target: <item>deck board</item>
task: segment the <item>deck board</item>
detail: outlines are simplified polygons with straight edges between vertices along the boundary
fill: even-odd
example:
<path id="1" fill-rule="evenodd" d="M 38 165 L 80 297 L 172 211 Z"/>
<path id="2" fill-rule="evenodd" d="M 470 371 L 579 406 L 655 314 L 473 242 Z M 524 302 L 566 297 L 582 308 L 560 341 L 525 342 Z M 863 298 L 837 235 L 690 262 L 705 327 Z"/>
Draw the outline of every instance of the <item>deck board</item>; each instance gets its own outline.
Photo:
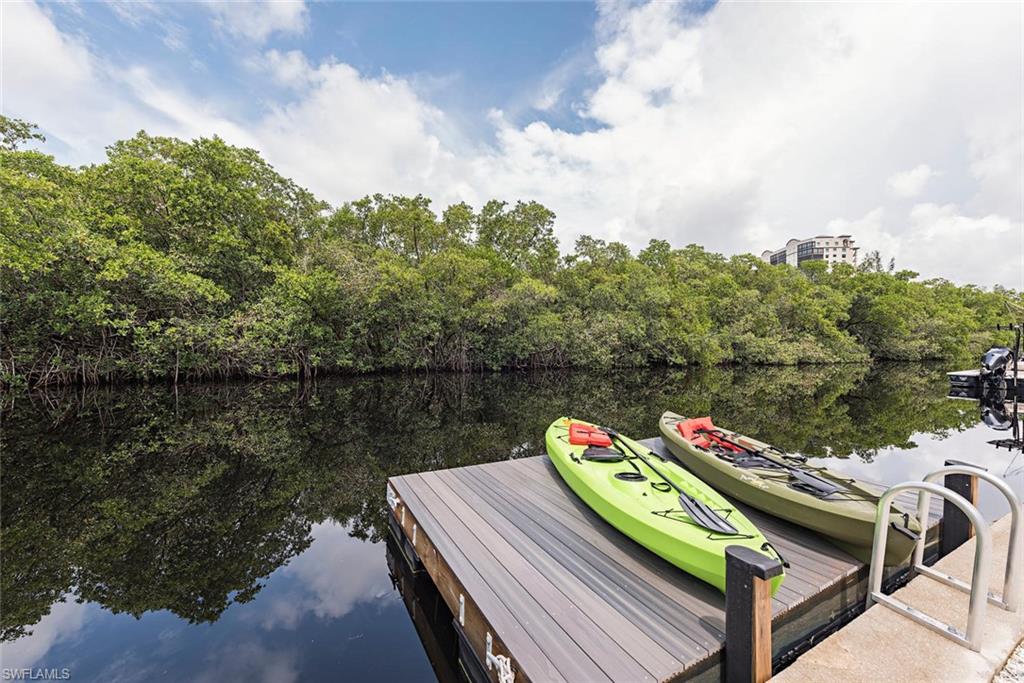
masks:
<path id="1" fill-rule="evenodd" d="M 518 557 L 511 561 L 524 562 L 538 574 L 531 581 L 531 585 L 544 584 L 557 594 L 544 603 L 548 613 L 556 615 L 563 610 L 578 617 L 583 631 L 598 642 L 604 640 L 607 644 L 605 659 L 611 658 L 622 663 L 611 668 L 599 662 L 603 670 L 613 678 L 651 676 L 665 667 L 678 667 L 682 663 L 661 646 L 631 620 L 617 619 L 617 611 L 602 596 L 596 586 L 588 582 L 575 581 L 552 583 L 550 578 L 562 575 L 568 568 L 558 562 L 557 552 L 542 545 L 515 524 L 513 520 L 500 513 L 470 489 L 464 486 L 450 473 L 438 473 L 438 479 L 448 485 L 448 491 L 453 495 L 460 495 L 470 508 L 482 511 L 480 515 L 500 540 L 493 543 Z M 655 663 L 654 672 L 645 668 L 645 663 Z M 623 643 L 629 643 L 628 651 L 623 647 Z M 617 626 L 620 630 L 612 630 L 611 626 Z"/>
<path id="2" fill-rule="evenodd" d="M 694 636 L 692 630 L 701 626 L 684 605 L 672 602 L 672 593 L 660 590 L 639 577 L 650 576 L 638 562 L 635 567 L 624 566 L 631 556 L 619 553 L 618 559 L 608 553 L 606 548 L 595 548 L 596 543 L 603 539 L 595 538 L 590 527 L 583 524 L 569 528 L 553 517 L 547 517 L 539 507 L 534 506 L 529 493 L 524 493 L 520 502 L 523 530 L 538 539 L 545 549 L 570 570 L 570 575 L 588 583 L 620 614 L 629 614 L 636 624 L 647 630 L 654 629 L 660 639 L 686 646 L 684 652 L 677 651 L 677 655 L 706 656 L 718 638 Z M 637 552 L 646 555 L 650 553 L 638 546 Z M 507 501 L 500 501 L 498 505 L 506 505 Z M 712 596 L 713 588 L 706 592 Z"/>
<path id="3" fill-rule="evenodd" d="M 650 675 L 629 651 L 625 650 L 618 639 L 619 633 L 607 634 L 585 612 L 562 592 L 572 583 L 559 581 L 557 576 L 547 576 L 522 555 L 520 547 L 512 546 L 506 536 L 511 530 L 504 524 L 493 527 L 453 489 L 448 486 L 439 473 L 427 478 L 421 477 L 423 484 L 432 490 L 440 504 L 446 507 L 468 535 L 464 539 L 468 552 L 476 552 L 491 569 L 491 576 L 501 575 L 507 582 L 519 606 L 530 613 L 529 621 L 545 632 L 545 637 L 557 640 L 566 658 L 589 659 L 593 667 L 586 662 L 588 681 L 601 673 L 610 680 L 648 680 Z M 602 622 L 609 626 L 623 627 L 624 621 L 616 619 Z M 583 648 L 580 643 L 602 643 L 600 648 Z"/>
<path id="4" fill-rule="evenodd" d="M 694 609 L 710 609 L 713 603 L 709 600 L 702 605 L 693 600 L 688 604 L 673 601 L 673 587 L 640 563 L 630 560 L 637 556 L 643 557 L 650 554 L 638 546 L 635 553 L 613 555 L 615 548 L 601 547 L 603 539 L 593 534 L 586 524 L 567 526 L 555 519 L 539 515 L 530 527 L 530 531 L 553 541 L 549 545 L 567 565 L 572 567 L 573 575 L 597 587 L 606 600 L 621 614 L 627 614 L 645 630 L 652 630 L 662 642 L 674 642 L 677 655 L 706 656 L 719 639 L 720 633 L 705 634 L 702 626 L 694 615 Z M 712 588 L 703 593 L 709 598 L 716 597 Z M 536 514 L 537 508 L 532 508 L 526 514 Z M 653 579 L 645 582 L 642 577 Z"/>
<path id="5" fill-rule="evenodd" d="M 570 618 L 552 618 L 538 601 L 537 597 L 519 583 L 515 579 L 500 562 L 496 562 L 484 543 L 480 542 L 467 528 L 457 514 L 452 513 L 444 500 L 423 484 L 424 478 L 420 477 L 418 493 L 444 527 L 452 533 L 453 540 L 470 556 L 481 578 L 489 584 L 502 603 L 531 635 L 531 639 L 542 644 L 545 654 L 557 670 L 569 681 L 585 680 L 590 681 L 611 680 L 594 661 L 585 648 L 589 641 L 578 642 L 565 632 Z M 429 527 L 425 522 L 423 528 L 425 533 Z"/>
<path id="6" fill-rule="evenodd" d="M 392 484 L 408 506 L 414 507 L 421 523 L 429 532 L 438 552 L 451 567 L 493 627 L 514 644 L 517 661 L 539 680 L 564 681 L 568 680 L 553 663 L 546 652 L 534 639 L 529 629 L 523 627 L 515 615 L 498 597 L 494 589 L 480 574 L 471 562 L 461 552 L 458 545 L 452 541 L 439 521 L 433 517 L 416 492 L 418 482 L 410 481 L 411 477 L 392 478 Z"/>
<path id="7" fill-rule="evenodd" d="M 442 557 L 510 654 L 521 677 L 530 680 L 667 680 L 705 670 L 716 663 L 724 643 L 724 597 L 719 591 L 679 570 L 614 529 L 580 501 L 563 481 L 546 455 L 394 477 L 388 481 L 415 519 L 433 551 Z M 810 610 L 827 594 L 846 589 L 866 571 L 863 564 L 813 532 L 739 505 L 790 563 L 784 583 L 773 600 L 774 629 L 778 631 Z M 659 438 L 641 442 L 657 452 L 664 452 Z M 819 606 L 814 618 L 828 620 L 830 611 Z M 941 501 L 933 501 L 933 525 L 937 520 Z M 904 496 L 899 503 L 912 506 L 912 498 Z"/>

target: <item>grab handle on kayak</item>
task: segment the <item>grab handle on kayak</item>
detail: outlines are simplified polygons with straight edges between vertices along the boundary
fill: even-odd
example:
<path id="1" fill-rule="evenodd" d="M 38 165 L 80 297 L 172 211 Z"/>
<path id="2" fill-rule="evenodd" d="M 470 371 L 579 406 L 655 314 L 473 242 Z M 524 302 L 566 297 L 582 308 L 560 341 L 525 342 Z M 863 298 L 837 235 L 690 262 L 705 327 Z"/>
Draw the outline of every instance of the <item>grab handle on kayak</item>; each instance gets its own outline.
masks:
<path id="1" fill-rule="evenodd" d="M 782 563 L 783 567 L 787 569 L 790 568 L 790 563 L 786 560 L 778 549 L 770 542 L 766 540 L 761 546 L 761 550 L 764 551 L 771 550 L 775 555 L 778 560 Z"/>

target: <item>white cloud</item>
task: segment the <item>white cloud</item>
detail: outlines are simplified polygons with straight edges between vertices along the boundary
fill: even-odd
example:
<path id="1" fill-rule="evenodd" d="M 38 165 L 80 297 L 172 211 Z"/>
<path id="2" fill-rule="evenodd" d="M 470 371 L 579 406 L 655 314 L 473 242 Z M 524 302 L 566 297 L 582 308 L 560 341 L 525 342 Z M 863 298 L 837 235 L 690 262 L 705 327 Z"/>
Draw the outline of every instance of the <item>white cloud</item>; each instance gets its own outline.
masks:
<path id="1" fill-rule="evenodd" d="M 562 97 L 564 91 L 563 88 L 556 85 L 543 88 L 533 100 L 532 107 L 540 111 L 548 111 L 552 110 Z"/>
<path id="2" fill-rule="evenodd" d="M 309 19 L 308 10 L 303 0 L 273 0 L 268 2 L 240 1 L 209 1 L 206 6 L 213 13 L 217 25 L 227 32 L 237 37 L 250 39 L 260 43 L 265 42 L 273 33 L 300 34 L 306 30 Z"/>
<path id="3" fill-rule="evenodd" d="M 119 68 L 95 55 L 81 38 L 61 33 L 42 9 L 31 2 L 0 3 L 0 61 L 3 75 L 2 112 L 40 124 L 49 139 L 60 151 L 60 159 L 73 165 L 101 160 L 105 146 L 116 140 L 132 136 L 142 128 L 152 133 L 187 137 L 220 135 L 239 145 L 258 146 L 258 141 L 246 131 L 246 124 L 233 121 L 216 103 L 199 100 L 177 86 L 156 77 L 145 67 Z"/>
<path id="4" fill-rule="evenodd" d="M 1024 289 L 1024 265 L 1021 261 L 1022 230 L 1020 225 L 1003 216 L 993 215 L 974 217 L 963 215 L 959 206 L 952 205 L 920 204 L 911 209 L 910 224 L 906 234 L 901 235 L 902 259 L 908 267 L 920 271 L 925 277 L 940 274 L 949 279 L 962 282 L 974 281 L 982 275 L 993 281 Z"/>
<path id="5" fill-rule="evenodd" d="M 894 252 L 897 244 L 923 275 L 1019 286 L 1019 259 L 1004 259 L 1005 267 L 964 266 L 937 247 L 915 251 L 915 241 L 942 230 L 977 237 L 981 226 L 1005 225 L 1010 233 L 1002 238 L 1012 244 L 1021 231 L 1022 72 L 1019 57 L 1022 42 L 1018 7 L 939 5 L 924 14 L 914 5 L 772 4 L 722 3 L 699 21 L 685 16 L 674 3 L 654 3 L 604 16 L 597 61 L 603 77 L 584 109 L 602 127 L 575 135 L 537 123 L 521 127 L 501 125 L 498 148 L 483 157 L 480 176 L 491 179 L 491 187 L 536 198 L 556 210 L 563 239 L 586 232 L 640 246 L 654 236 L 680 244 L 698 242 L 727 253 L 781 246 L 788 237 L 817 234 L 831 221 L 846 222 L 882 207 L 894 220 L 881 234 L 854 233 L 863 248 Z M 924 204 L 955 205 L 960 213 L 921 211 L 901 219 L 884 182 L 895 168 L 911 168 L 924 157 L 945 170 L 941 176 L 917 171 L 899 189 L 916 190 Z"/>
<path id="6" fill-rule="evenodd" d="M 287 102 L 271 103 L 261 115 L 236 116 L 226 104 L 205 101 L 141 68 L 116 70 L 78 39 L 60 33 L 36 6 L 4 4 L 4 13 L 17 12 L 19 22 L 4 22 L 5 109 L 37 122 L 70 147 L 70 160 L 97 158 L 103 145 L 143 127 L 151 132 L 186 136 L 217 133 L 234 143 L 258 147 L 280 170 L 335 204 L 374 191 L 428 194 L 440 205 L 456 200 L 535 199 L 554 209 L 564 249 L 582 232 L 640 247 L 655 236 L 679 245 L 696 242 L 726 253 L 761 250 L 844 224 L 864 249 L 877 249 L 927 276 L 1020 286 L 1021 261 L 1014 257 L 1024 218 L 1021 103 L 1024 99 L 1019 8 L 1009 5 L 914 5 L 720 3 L 704 17 L 689 16 L 684 5 L 654 2 L 640 6 L 602 6 L 596 30 L 597 45 L 589 65 L 596 85 L 573 105 L 587 123 L 583 132 L 560 130 L 540 121 L 520 125 L 493 111 L 494 141 L 466 140 L 453 118 L 430 103 L 412 81 L 385 73 L 374 77 L 331 59 L 312 65 L 303 53 L 270 51 L 251 63 L 291 91 Z M 302 32 L 308 19 L 304 5 L 214 5 L 224 29 L 259 42 L 276 32 Z M 524 100 L 541 109 L 558 106 L 569 79 L 557 68 Z M 1005 248 L 999 268 L 953 252 L 979 239 L 989 246 L 994 234 Z M 908 213 L 903 198 L 912 196 L 918 204 Z"/>
<path id="7" fill-rule="evenodd" d="M 0 3 L 0 63 L 2 67 L 2 106 L 4 113 L 39 123 L 47 130 L 49 125 L 56 125 L 61 131 L 60 137 L 78 149 L 93 153 L 112 141 L 109 135 L 126 132 L 117 122 L 137 118 L 138 112 L 126 112 L 123 100 L 96 91 L 93 86 L 100 78 L 98 61 L 81 41 L 61 33 L 39 7 L 30 3 Z M 81 157 L 73 153 L 68 155 L 72 162 L 82 161 Z"/>
<path id="8" fill-rule="evenodd" d="M 303 53 L 298 50 L 293 50 L 282 53 L 277 50 L 272 49 L 250 62 L 251 66 L 268 74 L 273 81 L 283 86 L 295 89 L 300 89 L 310 84 L 314 78 L 316 70 L 312 67 Z"/>
<path id="9" fill-rule="evenodd" d="M 910 170 L 897 173 L 889 177 L 886 182 L 888 189 L 894 194 L 900 197 L 914 197 L 920 194 L 929 180 L 936 174 L 927 164 L 920 164 Z"/>
<path id="10" fill-rule="evenodd" d="M 835 219 L 827 224 L 826 231 L 835 234 L 849 233 L 855 236 L 859 244 L 880 252 L 884 263 L 894 257 L 897 268 L 915 270 L 924 278 L 941 277 L 957 282 L 996 283 L 1024 290 L 1024 264 L 1021 257 L 1024 246 L 1024 230 L 1009 218 L 993 214 L 982 216 L 965 215 L 963 208 L 953 204 L 941 205 L 922 202 L 912 207 L 908 213 L 893 216 L 878 207 L 856 220 Z"/>
<path id="11" fill-rule="evenodd" d="M 439 139 L 447 124 L 443 113 L 419 99 L 406 81 L 385 74 L 379 78 L 366 78 L 348 64 L 323 64 L 304 75 L 313 85 L 301 100 L 274 108 L 251 129 L 260 141 L 259 146 L 283 172 L 298 179 L 320 195 L 336 202 L 374 192 L 425 193 L 440 201 L 451 198 L 452 192 L 444 187 L 445 181 L 453 179 L 448 167 L 455 162 L 454 153 Z"/>
<path id="12" fill-rule="evenodd" d="M 535 110 L 543 112 L 550 112 L 562 105 L 568 104 L 566 93 L 580 75 L 586 72 L 592 59 L 592 55 L 588 52 L 581 50 L 577 50 L 564 58 L 552 68 L 547 73 L 533 92 L 529 93 L 529 107 Z"/>
<path id="13" fill-rule="evenodd" d="M 31 634 L 17 640 L 0 644 L 0 659 L 5 667 L 12 669 L 33 668 L 56 644 L 75 638 L 86 622 L 93 608 L 88 605 L 78 603 L 69 598 L 66 602 L 56 602 L 47 614 L 36 624 L 31 627 Z"/>

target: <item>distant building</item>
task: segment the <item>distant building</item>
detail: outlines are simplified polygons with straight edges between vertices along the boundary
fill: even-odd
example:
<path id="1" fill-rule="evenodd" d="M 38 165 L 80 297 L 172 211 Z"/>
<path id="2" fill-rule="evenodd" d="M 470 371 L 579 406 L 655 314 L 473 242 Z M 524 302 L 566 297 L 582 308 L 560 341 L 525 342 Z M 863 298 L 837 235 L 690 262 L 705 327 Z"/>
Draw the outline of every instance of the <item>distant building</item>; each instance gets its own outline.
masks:
<path id="1" fill-rule="evenodd" d="M 830 268 L 834 263 L 848 263 L 852 265 L 857 265 L 857 252 L 860 247 L 854 246 L 854 239 L 849 235 L 821 235 L 806 239 L 790 239 L 784 247 L 775 251 L 767 250 L 761 254 L 762 259 L 774 265 L 784 263 L 796 266 L 807 260 L 824 260 Z"/>

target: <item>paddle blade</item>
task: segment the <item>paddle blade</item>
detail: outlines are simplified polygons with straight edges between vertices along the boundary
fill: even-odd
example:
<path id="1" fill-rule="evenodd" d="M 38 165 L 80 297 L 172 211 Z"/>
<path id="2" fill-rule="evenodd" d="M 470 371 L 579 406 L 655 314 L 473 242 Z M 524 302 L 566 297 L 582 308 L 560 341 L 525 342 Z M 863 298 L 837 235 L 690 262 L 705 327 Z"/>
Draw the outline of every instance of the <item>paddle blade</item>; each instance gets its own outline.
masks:
<path id="1" fill-rule="evenodd" d="M 695 524 L 714 532 L 727 535 L 735 535 L 739 533 L 736 528 L 706 504 L 682 494 L 679 498 L 680 505 Z"/>
<path id="2" fill-rule="evenodd" d="M 797 468 L 789 468 L 788 470 L 791 476 L 807 488 L 812 490 L 814 494 L 824 497 L 840 491 L 841 487 L 823 478 Z"/>

